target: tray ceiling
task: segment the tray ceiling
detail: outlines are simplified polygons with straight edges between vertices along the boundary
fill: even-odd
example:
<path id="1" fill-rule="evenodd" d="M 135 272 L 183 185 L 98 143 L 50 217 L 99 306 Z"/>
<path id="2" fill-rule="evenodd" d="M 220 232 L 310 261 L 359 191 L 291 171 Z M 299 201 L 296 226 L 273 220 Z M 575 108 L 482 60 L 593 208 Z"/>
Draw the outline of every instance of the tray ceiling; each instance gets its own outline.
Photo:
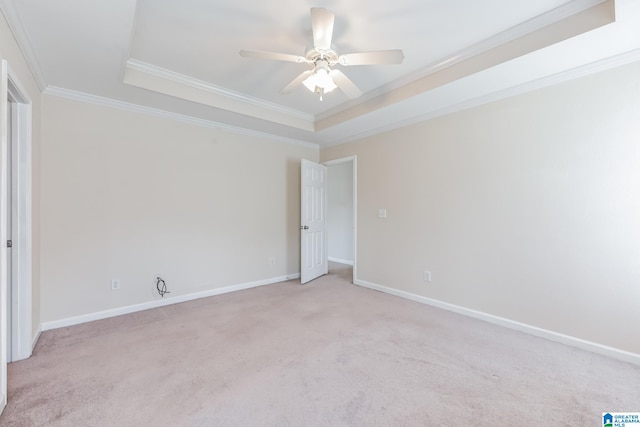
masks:
<path id="1" fill-rule="evenodd" d="M 440 1 L 398 0 L 393 2 L 275 1 L 261 3 L 235 0 L 204 1 L 200 0 L 64 0 L 53 2 L 38 0 L 0 0 L 0 4 L 44 93 L 109 102 L 114 106 L 136 108 L 173 117 L 286 140 L 331 145 L 496 98 L 554 82 L 579 70 L 636 59 L 640 43 L 640 2 L 628 0 L 540 0 L 533 2 L 515 2 L 511 0 L 458 0 Z M 341 69 L 365 94 L 352 101 L 336 89 L 322 100 L 302 86 L 286 96 L 278 91 L 309 66 L 302 64 L 242 58 L 238 53 L 241 49 L 262 50 L 302 55 L 312 45 L 310 7 L 324 7 L 336 13 L 333 43 L 340 53 L 403 48 L 405 59 L 401 65 L 354 66 Z"/>

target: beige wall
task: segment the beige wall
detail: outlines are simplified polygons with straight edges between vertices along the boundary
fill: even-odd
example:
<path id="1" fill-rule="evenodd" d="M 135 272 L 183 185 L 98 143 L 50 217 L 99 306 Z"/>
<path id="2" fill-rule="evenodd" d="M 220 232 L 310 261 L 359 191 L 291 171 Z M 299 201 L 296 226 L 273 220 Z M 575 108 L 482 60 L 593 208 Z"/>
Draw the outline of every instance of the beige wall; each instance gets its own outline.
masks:
<path id="1" fill-rule="evenodd" d="M 165 279 L 171 293 L 166 298 L 233 285 L 299 273 L 299 178 L 300 158 L 318 161 L 318 149 L 241 135 L 45 95 L 43 99 L 42 196 L 42 321 L 47 322 L 160 299 L 154 287 L 157 272 Z M 111 292 L 110 285 L 113 278 L 121 279 L 121 290 Z M 272 256 L 276 261 L 273 266 L 268 261 Z"/>
<path id="2" fill-rule="evenodd" d="M 624 67 L 323 151 L 322 160 L 358 154 L 358 278 L 640 354 L 640 310 L 640 148 L 640 63 Z M 46 96 L 42 108 L 40 92 L 3 16 L 0 14 L 0 51 L 29 93 L 33 103 L 33 326 L 35 334 L 41 323 L 157 299 L 152 286 L 156 272 L 165 277 L 173 296 L 298 272 L 299 158 L 318 159 L 316 149 L 279 143 Z M 111 278 L 121 279 L 121 291 L 109 291 Z M 432 284 L 421 281 L 424 269 L 432 271 Z M 388 219 L 377 219 L 377 208 L 387 208 Z M 41 108 L 43 144 L 41 168 Z"/>
<path id="3" fill-rule="evenodd" d="M 358 155 L 358 279 L 417 294 L 631 352 L 640 353 L 640 142 L 640 63 L 629 65 L 344 145 L 320 151 L 322 161 L 353 155 Z M 387 208 L 388 219 L 377 219 L 377 208 Z M 423 282 L 422 270 L 432 271 L 432 283 Z"/>
<path id="4" fill-rule="evenodd" d="M 23 87 L 27 91 L 32 103 L 32 211 L 32 321 L 32 332 L 34 339 L 39 330 L 40 324 L 40 202 L 40 174 L 39 170 L 40 160 L 40 116 L 41 96 L 40 91 L 6 21 L 4 16 L 0 11 L 0 58 L 8 61 L 9 66 Z"/>

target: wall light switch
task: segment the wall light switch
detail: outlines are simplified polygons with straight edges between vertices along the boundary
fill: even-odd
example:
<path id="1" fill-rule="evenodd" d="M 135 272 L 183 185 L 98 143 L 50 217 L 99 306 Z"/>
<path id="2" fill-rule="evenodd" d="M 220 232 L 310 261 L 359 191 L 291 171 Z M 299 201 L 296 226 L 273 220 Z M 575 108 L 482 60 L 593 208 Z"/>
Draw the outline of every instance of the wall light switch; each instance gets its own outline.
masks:
<path id="1" fill-rule="evenodd" d="M 423 274 L 423 278 L 425 282 L 431 282 L 431 272 L 429 271 L 424 271 Z"/>
<path id="2" fill-rule="evenodd" d="M 378 217 L 381 218 L 387 218 L 387 210 L 385 209 L 378 209 Z"/>

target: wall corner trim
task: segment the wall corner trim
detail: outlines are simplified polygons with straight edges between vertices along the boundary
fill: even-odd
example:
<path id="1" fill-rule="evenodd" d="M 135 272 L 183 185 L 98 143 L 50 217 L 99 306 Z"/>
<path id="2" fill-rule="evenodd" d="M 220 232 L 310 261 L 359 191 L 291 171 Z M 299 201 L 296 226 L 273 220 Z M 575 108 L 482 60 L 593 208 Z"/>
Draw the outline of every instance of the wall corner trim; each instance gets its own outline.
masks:
<path id="1" fill-rule="evenodd" d="M 32 343 L 32 353 L 35 348 L 41 335 L 42 331 L 42 327 L 40 326 L 36 332 L 33 338 Z"/>
<path id="2" fill-rule="evenodd" d="M 233 285 L 172 297 L 111 309 L 67 318 L 48 322 L 43 322 L 40 330 L 45 331 L 89 322 L 141 311 L 208 297 L 252 288 L 267 285 L 276 284 L 286 281 L 301 278 L 299 273 L 285 275 L 256 281 Z"/>
<path id="3" fill-rule="evenodd" d="M 552 341 L 595 353 L 640 366 L 640 354 L 634 353 L 593 342 L 551 331 L 497 316 L 441 301 L 404 291 L 384 286 L 358 279 L 355 279 L 354 284 L 367 288 L 396 296 L 477 319 L 535 336 Z"/>

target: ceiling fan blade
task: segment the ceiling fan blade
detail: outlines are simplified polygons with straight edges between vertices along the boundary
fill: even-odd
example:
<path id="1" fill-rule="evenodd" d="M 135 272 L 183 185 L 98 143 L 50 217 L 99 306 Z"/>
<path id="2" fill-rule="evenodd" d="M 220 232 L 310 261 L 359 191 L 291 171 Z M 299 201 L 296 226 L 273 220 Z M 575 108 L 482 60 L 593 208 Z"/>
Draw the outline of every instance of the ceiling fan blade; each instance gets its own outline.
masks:
<path id="1" fill-rule="evenodd" d="M 362 95 L 362 91 L 343 73 L 339 70 L 334 69 L 330 71 L 330 76 L 334 81 L 339 88 L 351 99 L 357 98 Z"/>
<path id="2" fill-rule="evenodd" d="M 391 50 L 367 52 L 344 54 L 339 56 L 338 62 L 342 65 L 346 66 L 359 65 L 395 64 L 401 64 L 404 58 L 403 50 L 395 49 L 397 50 Z"/>
<path id="3" fill-rule="evenodd" d="M 324 8 L 311 8 L 312 32 L 313 30 L 314 48 L 322 50 L 327 50 L 331 48 L 332 36 L 335 18 L 334 13 Z"/>
<path id="4" fill-rule="evenodd" d="M 279 93 L 286 94 L 291 92 L 296 88 L 301 85 L 304 80 L 313 73 L 313 70 L 307 70 L 299 75 L 292 81 L 286 86 L 281 89 Z"/>
<path id="5" fill-rule="evenodd" d="M 282 53 L 261 51 L 241 50 L 239 53 L 242 57 L 259 59 L 276 60 L 283 61 L 300 63 L 307 62 L 306 58 L 297 55 Z"/>

